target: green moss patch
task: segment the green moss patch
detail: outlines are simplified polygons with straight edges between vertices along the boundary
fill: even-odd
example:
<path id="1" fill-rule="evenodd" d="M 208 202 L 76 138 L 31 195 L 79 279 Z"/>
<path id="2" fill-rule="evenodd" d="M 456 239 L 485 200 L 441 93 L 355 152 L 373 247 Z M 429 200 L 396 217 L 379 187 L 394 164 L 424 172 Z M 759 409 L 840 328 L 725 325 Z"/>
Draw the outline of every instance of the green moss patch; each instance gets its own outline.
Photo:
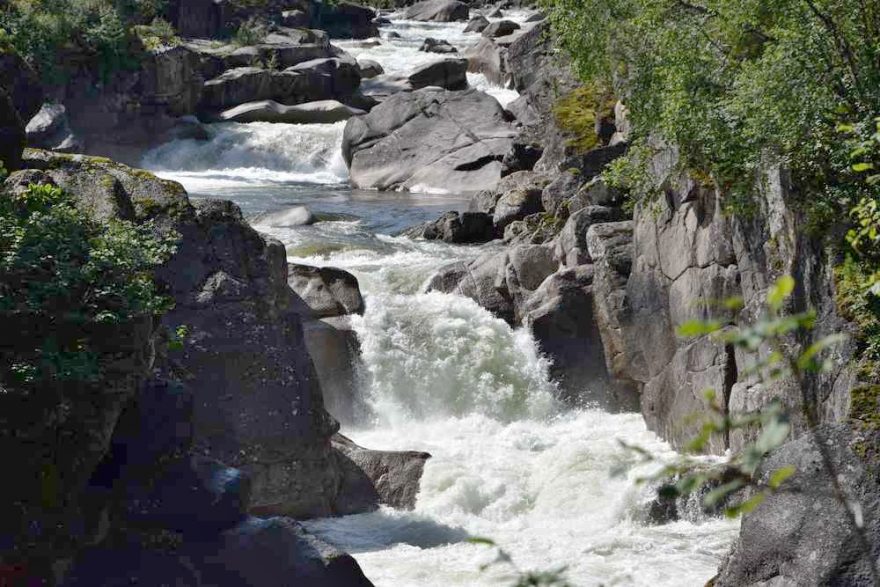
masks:
<path id="1" fill-rule="evenodd" d="M 567 145 L 581 153 L 585 153 L 599 146 L 599 138 L 596 132 L 596 121 L 611 116 L 613 109 L 613 102 L 606 93 L 596 90 L 592 85 L 585 85 L 567 94 L 558 100 L 553 109 L 554 118 L 559 128 L 569 135 Z"/>

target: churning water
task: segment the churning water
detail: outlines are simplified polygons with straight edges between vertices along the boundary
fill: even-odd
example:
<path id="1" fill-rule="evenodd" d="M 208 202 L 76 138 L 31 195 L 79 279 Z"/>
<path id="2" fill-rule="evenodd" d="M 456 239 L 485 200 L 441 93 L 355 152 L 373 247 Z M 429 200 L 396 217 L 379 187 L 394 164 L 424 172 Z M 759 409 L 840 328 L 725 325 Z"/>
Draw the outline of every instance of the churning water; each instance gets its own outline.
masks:
<path id="1" fill-rule="evenodd" d="M 556 403 L 547 364 L 527 329 L 513 329 L 466 298 L 423 290 L 436 269 L 449 262 L 473 259 L 490 247 L 456 246 L 389 236 L 406 227 L 466 205 L 467 196 L 351 191 L 339 148 L 344 125 L 281 125 L 256 123 L 212 125 L 209 141 L 179 140 L 151 152 L 143 163 L 161 175 L 180 181 L 194 194 L 235 199 L 257 228 L 284 241 L 293 262 L 345 268 L 358 276 L 368 309 L 353 322 L 361 343 L 364 381 L 361 393 L 371 412 L 355 428 L 342 431 L 368 448 L 429 451 L 433 456 L 426 466 L 415 511 L 403 512 L 384 508 L 374 513 L 308 522 L 309 529 L 352 553 L 375 584 L 382 587 L 510 586 L 510 566 L 480 566 L 496 557 L 493 549 L 467 541 L 472 537 L 489 537 L 506 550 L 520 568 L 546 570 L 566 567 L 565 576 L 573 585 L 699 586 L 711 578 L 736 532 L 736 523 L 720 520 L 684 521 L 652 526 L 645 521 L 651 490 L 633 481 L 646 471 L 637 467 L 626 477 L 611 477 L 611 468 L 634 457 L 620 446 L 620 439 L 672 457 L 669 447 L 648 431 L 639 414 L 612 415 L 598 410 L 567 411 Z M 479 37 L 462 33 L 462 24 L 433 24 L 393 21 L 391 28 L 402 36 L 373 47 L 358 40 L 338 43 L 359 58 L 379 60 L 389 73 L 404 73 L 439 56 L 416 51 L 424 37 L 444 38 L 462 48 Z M 470 81 L 506 103 L 517 96 L 510 90 L 490 87 L 483 76 L 471 76 Z M 311 226 L 297 226 L 295 206 L 307 206 L 322 220 Z"/>

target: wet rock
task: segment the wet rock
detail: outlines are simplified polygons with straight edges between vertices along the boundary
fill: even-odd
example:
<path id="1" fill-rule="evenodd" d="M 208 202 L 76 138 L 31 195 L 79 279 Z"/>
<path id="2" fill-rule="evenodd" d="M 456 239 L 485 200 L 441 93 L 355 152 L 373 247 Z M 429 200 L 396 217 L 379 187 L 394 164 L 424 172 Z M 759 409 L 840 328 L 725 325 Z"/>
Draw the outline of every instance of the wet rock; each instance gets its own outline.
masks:
<path id="1" fill-rule="evenodd" d="M 384 73 L 384 69 L 378 62 L 370 60 L 360 60 L 358 63 L 362 79 L 367 79 L 374 78 Z"/>
<path id="2" fill-rule="evenodd" d="M 428 37 L 425 40 L 421 46 L 420 45 L 419 51 L 425 52 L 446 54 L 451 53 L 458 53 L 458 49 L 457 49 L 445 40 L 440 40 Z"/>
<path id="3" fill-rule="evenodd" d="M 509 35 L 521 28 L 517 23 L 507 20 L 502 20 L 500 21 L 492 22 L 481 32 L 482 36 L 490 39 Z"/>
<path id="4" fill-rule="evenodd" d="M 265 100 L 258 102 L 251 102 L 226 110 L 219 115 L 219 119 L 224 121 L 244 123 L 251 122 L 267 122 L 297 124 L 328 124 L 346 120 L 354 116 L 364 114 L 365 111 L 345 105 L 335 100 L 325 100 L 289 106 L 283 105 L 271 100 Z"/>
<path id="5" fill-rule="evenodd" d="M 359 314 L 363 312 L 364 304 L 359 288 L 357 278 L 343 270 L 330 267 L 316 267 L 292 264 L 288 266 L 288 281 L 293 291 L 303 299 L 316 317 L 324 318 L 352 314 Z"/>
<path id="6" fill-rule="evenodd" d="M 468 191 L 494 188 L 500 178 L 501 160 L 510 147 L 510 141 L 515 131 L 505 119 L 504 113 L 497 101 L 483 93 L 472 90 L 457 93 L 428 88 L 408 93 L 397 93 L 384 101 L 365 116 L 350 119 L 346 127 L 343 140 L 343 154 L 350 168 L 352 182 L 356 187 L 386 189 L 428 187 L 453 191 Z"/>
<path id="7" fill-rule="evenodd" d="M 431 221 L 411 228 L 401 233 L 411 238 L 423 238 L 427 240 L 440 240 L 450 243 L 483 243 L 492 240 L 495 234 L 491 215 L 479 212 L 448 212 L 435 221 Z"/>
<path id="8" fill-rule="evenodd" d="M 431 457 L 430 453 L 411 451 L 381 451 L 364 449 L 340 433 L 333 437 L 333 446 L 336 451 L 344 472 L 338 505 L 340 514 L 363 511 L 372 505 L 373 510 L 380 505 L 387 505 L 394 508 L 410 510 L 414 508 L 420 487 L 420 482 L 426 461 Z"/>
<path id="9" fill-rule="evenodd" d="M 356 333 L 351 326 L 349 315 L 304 321 L 303 331 L 306 344 L 321 386 L 325 407 L 329 413 L 344 425 L 354 425 L 364 409 L 357 394 L 358 386 L 358 371 L 360 363 L 360 344 Z"/>
<path id="10" fill-rule="evenodd" d="M 470 19 L 464 31 L 466 33 L 481 33 L 489 24 L 489 20 L 482 15 L 478 15 Z"/>
<path id="11" fill-rule="evenodd" d="M 458 58 L 447 58 L 440 61 L 421 66 L 411 73 L 407 78 L 412 88 L 417 89 L 434 86 L 453 91 L 466 89 L 468 85 L 467 78 L 468 60 Z"/>
<path id="12" fill-rule="evenodd" d="M 467 4 L 456 0 L 425 0 L 409 7 L 404 14 L 404 18 L 408 20 L 445 22 L 462 21 L 467 21 L 469 16 L 469 9 Z"/>
<path id="13" fill-rule="evenodd" d="M 258 226 L 283 227 L 301 226 L 314 224 L 318 219 L 306 206 L 296 206 L 277 212 L 272 212 L 260 215 L 255 219 L 254 224 Z"/>

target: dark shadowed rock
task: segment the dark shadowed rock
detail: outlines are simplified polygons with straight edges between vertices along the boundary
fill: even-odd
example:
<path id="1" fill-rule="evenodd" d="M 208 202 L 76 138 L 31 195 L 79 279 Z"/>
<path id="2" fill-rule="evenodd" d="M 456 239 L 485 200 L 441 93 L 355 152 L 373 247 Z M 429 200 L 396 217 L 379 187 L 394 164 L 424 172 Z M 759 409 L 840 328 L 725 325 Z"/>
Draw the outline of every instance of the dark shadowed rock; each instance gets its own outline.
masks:
<path id="1" fill-rule="evenodd" d="M 359 314 L 363 312 L 364 304 L 356 277 L 346 271 L 330 267 L 319 267 L 291 264 L 288 268 L 288 281 L 293 291 L 304 300 L 315 316 L 323 318 L 353 314 Z"/>
<path id="2" fill-rule="evenodd" d="M 504 112 L 495 99 L 476 91 L 452 92 L 424 88 L 415 92 L 395 94 L 377 106 L 368 115 L 350 119 L 344 132 L 343 153 L 350 168 L 352 182 L 356 187 L 387 189 L 399 188 L 409 189 L 426 187 L 453 191 L 468 191 L 494 188 L 500 178 L 501 160 L 510 147 L 510 141 L 515 131 L 505 119 Z"/>
<path id="3" fill-rule="evenodd" d="M 360 39 L 378 36 L 379 32 L 378 27 L 374 21 L 376 14 L 373 9 L 343 0 L 331 3 L 325 2 L 318 3 L 313 11 L 312 27 L 327 31 L 332 38 L 351 38 Z"/>
<path id="4" fill-rule="evenodd" d="M 525 184 L 505 192 L 501 196 L 496 202 L 493 217 L 493 221 L 497 230 L 502 231 L 507 225 L 516 220 L 520 220 L 530 215 L 543 211 L 541 200 L 541 193 L 534 184 Z"/>
<path id="5" fill-rule="evenodd" d="M 343 477 L 339 500 L 337 501 L 338 513 L 343 514 L 362 511 L 370 506 L 374 509 L 381 505 L 410 510 L 414 508 L 425 463 L 431 457 L 430 453 L 411 451 L 381 451 L 366 449 L 359 446 L 343 435 L 339 434 L 334 436 L 332 444 L 342 465 Z"/>
<path id="6" fill-rule="evenodd" d="M 21 155 L 26 143 L 26 124 L 40 109 L 43 99 L 43 92 L 36 74 L 15 52 L 4 50 L 0 52 L 0 160 L 8 172 L 18 170 L 21 164 Z"/>
<path id="7" fill-rule="evenodd" d="M 364 409 L 358 393 L 359 386 L 358 373 L 360 362 L 360 344 L 356 333 L 352 327 L 349 315 L 317 319 L 304 319 L 303 330 L 306 344 L 320 383 L 325 406 L 328 412 L 344 425 L 356 424 Z"/>
<path id="8" fill-rule="evenodd" d="M 453 91 L 466 89 L 468 87 L 467 76 L 468 63 L 466 59 L 456 58 L 447 58 L 440 61 L 421 66 L 411 73 L 407 78 L 412 88 L 417 89 L 434 86 Z"/>
<path id="9" fill-rule="evenodd" d="M 638 400 L 634 394 L 626 394 L 609 380 L 605 366 L 604 348 L 593 314 L 593 270 L 591 266 L 581 266 L 553 274 L 530 296 L 522 311 L 524 323 L 528 324 L 543 353 L 552 359 L 551 374 L 559 383 L 565 401 L 571 405 L 583 406 L 593 404 L 607 410 L 637 410 Z"/>
<path id="10" fill-rule="evenodd" d="M 519 192 L 538 193 L 540 199 L 540 193 L 549 182 L 548 177 L 527 171 L 513 173 L 502 178 L 494 188 L 482 191 L 475 195 L 469 204 L 469 211 L 494 214 L 499 199 L 508 193 Z"/>
<path id="11" fill-rule="evenodd" d="M 458 53 L 458 49 L 451 45 L 448 41 L 435 39 L 430 37 L 425 39 L 422 45 L 420 46 L 419 51 L 425 52 L 446 54 L 451 53 Z"/>
<path id="12" fill-rule="evenodd" d="M 205 38 L 216 37 L 226 24 L 226 0 L 170 0 L 168 7 L 170 21 L 181 36 Z"/>
<path id="13" fill-rule="evenodd" d="M 423 238 L 427 240 L 440 240 L 451 243 L 483 243 L 492 240 L 495 234 L 491 215 L 479 212 L 467 212 L 461 213 L 452 211 L 446 213 L 435 221 L 430 221 L 406 230 L 402 234 L 411 238 Z"/>
<path id="14" fill-rule="evenodd" d="M 467 25 L 464 31 L 466 33 L 481 33 L 489 24 L 489 20 L 481 15 L 477 15 L 470 20 Z"/>
<path id="15" fill-rule="evenodd" d="M 488 38 L 494 38 L 506 36 L 521 28 L 517 23 L 507 20 L 502 20 L 491 23 L 481 31 L 482 36 Z"/>
<path id="16" fill-rule="evenodd" d="M 460 21 L 467 21 L 469 16 L 469 10 L 468 5 L 456 0 L 426 0 L 410 6 L 405 12 L 403 17 L 409 20 L 445 22 Z"/>

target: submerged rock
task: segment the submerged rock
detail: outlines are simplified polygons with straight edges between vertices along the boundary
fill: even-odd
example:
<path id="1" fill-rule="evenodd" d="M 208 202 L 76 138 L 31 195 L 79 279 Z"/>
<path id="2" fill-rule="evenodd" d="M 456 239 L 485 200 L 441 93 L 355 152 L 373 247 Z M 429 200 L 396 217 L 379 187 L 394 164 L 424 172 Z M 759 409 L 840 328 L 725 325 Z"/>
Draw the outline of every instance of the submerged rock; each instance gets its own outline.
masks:
<path id="1" fill-rule="evenodd" d="M 430 37 L 425 39 L 422 45 L 420 46 L 419 51 L 424 52 L 439 53 L 443 54 L 450 53 L 457 53 L 458 49 L 451 45 L 448 41 L 435 39 Z"/>
<path id="2" fill-rule="evenodd" d="M 428 88 L 408 93 L 399 93 L 390 97 L 365 116 L 350 119 L 344 133 L 343 154 L 350 168 L 352 182 L 356 187 L 386 189 L 443 189 L 451 192 L 493 189 L 500 179 L 501 159 L 509 149 L 515 131 L 505 118 L 504 112 L 494 98 L 477 91 L 452 92 Z"/>

